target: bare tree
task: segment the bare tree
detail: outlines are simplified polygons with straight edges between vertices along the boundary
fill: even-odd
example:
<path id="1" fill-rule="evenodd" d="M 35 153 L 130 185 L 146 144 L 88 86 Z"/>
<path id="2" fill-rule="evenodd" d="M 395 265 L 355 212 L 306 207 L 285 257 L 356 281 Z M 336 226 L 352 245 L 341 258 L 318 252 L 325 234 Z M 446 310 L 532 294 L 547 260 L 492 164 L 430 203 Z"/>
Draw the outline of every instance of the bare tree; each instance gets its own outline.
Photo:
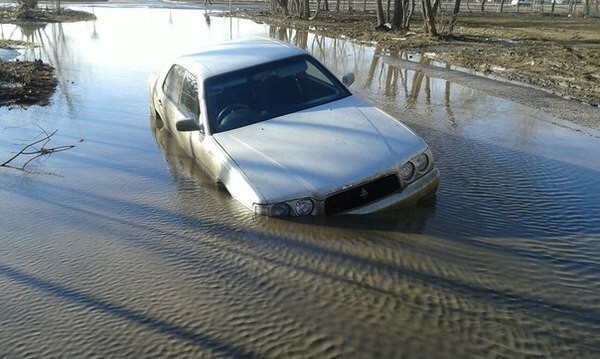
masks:
<path id="1" fill-rule="evenodd" d="M 591 15 L 591 9 L 590 0 L 585 0 L 584 7 L 584 15 L 589 16 Z"/>
<path id="2" fill-rule="evenodd" d="M 393 29 L 398 30 L 408 31 L 410 24 L 410 20 L 414 12 L 415 0 L 396 0 L 394 3 L 393 16 L 391 22 Z"/>
<path id="3" fill-rule="evenodd" d="M 409 0 L 404 0 L 404 29 L 408 31 L 410 28 L 410 21 L 414 12 L 416 4 L 416 0 L 410 0 L 410 4 L 409 5 Z"/>
<path id="4" fill-rule="evenodd" d="M 18 0 L 17 3 L 20 10 L 31 10 L 37 8 L 38 4 L 38 0 Z"/>
<path id="5" fill-rule="evenodd" d="M 311 20 L 311 21 L 317 18 L 318 15 L 321 7 L 321 0 L 317 0 L 316 8 L 315 12 L 313 16 L 308 19 Z"/>
<path id="6" fill-rule="evenodd" d="M 438 33 L 436 27 L 435 18 L 435 14 L 432 7 L 431 0 L 422 0 L 422 4 L 424 23 L 424 28 L 425 32 L 431 37 L 437 37 Z"/>
<path id="7" fill-rule="evenodd" d="M 302 4 L 300 14 L 300 18 L 305 19 L 309 19 L 310 17 L 310 1 L 308 0 L 302 0 Z"/>
<path id="8" fill-rule="evenodd" d="M 284 14 L 282 15 L 287 16 L 289 15 L 288 4 L 288 0 L 271 0 L 271 9 L 274 13 L 279 14 Z"/>
<path id="9" fill-rule="evenodd" d="M 455 0 L 455 3 L 449 27 L 449 31 L 448 35 L 452 35 L 454 28 L 455 25 L 457 20 L 458 14 L 460 10 L 460 6 L 461 0 Z M 505 0 L 501 0 L 503 1 Z"/>
<path id="10" fill-rule="evenodd" d="M 377 25 L 377 27 L 383 26 L 385 23 L 385 18 L 383 9 L 382 0 L 375 0 L 376 4 Z"/>
<path id="11" fill-rule="evenodd" d="M 399 0 L 395 0 L 394 2 L 393 15 L 391 21 L 392 28 L 396 30 L 403 30 L 404 24 L 404 6 L 403 1 Z"/>

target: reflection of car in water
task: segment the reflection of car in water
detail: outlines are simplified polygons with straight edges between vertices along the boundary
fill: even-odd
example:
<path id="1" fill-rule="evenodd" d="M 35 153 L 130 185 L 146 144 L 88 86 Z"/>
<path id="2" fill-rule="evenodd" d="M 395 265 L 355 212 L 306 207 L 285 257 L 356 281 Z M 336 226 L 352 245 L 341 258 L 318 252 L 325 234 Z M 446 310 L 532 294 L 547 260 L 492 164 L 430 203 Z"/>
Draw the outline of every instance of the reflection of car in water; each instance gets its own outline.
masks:
<path id="1" fill-rule="evenodd" d="M 235 201 L 231 201 L 230 195 L 217 187 L 213 179 L 211 179 L 195 160 L 182 150 L 171 132 L 167 129 L 159 118 L 152 118 L 150 122 L 152 133 L 163 155 L 171 177 L 176 187 L 179 199 L 177 203 L 181 205 L 186 215 L 201 213 L 204 219 L 212 213 L 216 216 L 215 221 L 223 213 L 233 216 L 237 213 L 246 213 L 246 209 Z"/>
<path id="2" fill-rule="evenodd" d="M 211 178 L 224 185 L 232 196 L 246 207 L 259 214 L 278 216 L 328 215 L 342 213 L 368 213 L 416 203 L 422 199 L 434 195 L 438 184 L 438 172 L 427 144 L 418 136 L 398 121 L 356 97 L 317 60 L 304 51 L 288 44 L 270 40 L 249 40 L 222 44 L 207 48 L 196 54 L 180 57 L 149 78 L 151 113 L 161 118 L 183 149 L 203 167 Z M 348 86 L 353 80 L 353 74 L 343 77 Z"/>

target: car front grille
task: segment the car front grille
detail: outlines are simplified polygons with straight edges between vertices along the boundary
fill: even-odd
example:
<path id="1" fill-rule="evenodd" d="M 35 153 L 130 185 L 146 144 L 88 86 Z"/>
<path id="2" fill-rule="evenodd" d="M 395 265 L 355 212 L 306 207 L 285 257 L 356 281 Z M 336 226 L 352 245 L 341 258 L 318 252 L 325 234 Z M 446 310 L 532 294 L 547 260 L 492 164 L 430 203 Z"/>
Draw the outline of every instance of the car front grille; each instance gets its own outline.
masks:
<path id="1" fill-rule="evenodd" d="M 340 213 L 374 202 L 398 191 L 401 187 L 399 179 L 394 173 L 377 179 L 371 182 L 365 183 L 328 197 L 325 201 L 325 213 L 329 215 Z"/>

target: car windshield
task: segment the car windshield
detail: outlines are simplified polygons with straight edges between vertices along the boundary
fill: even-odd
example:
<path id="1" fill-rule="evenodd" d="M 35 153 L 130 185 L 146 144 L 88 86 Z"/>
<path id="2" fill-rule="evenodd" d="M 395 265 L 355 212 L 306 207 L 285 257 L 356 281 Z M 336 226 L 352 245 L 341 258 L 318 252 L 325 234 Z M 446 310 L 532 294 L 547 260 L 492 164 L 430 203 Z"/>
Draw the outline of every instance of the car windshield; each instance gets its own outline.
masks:
<path id="1" fill-rule="evenodd" d="M 261 65 L 209 78 L 204 82 L 207 111 L 212 133 L 224 132 L 340 99 L 350 95 L 347 89 L 327 70 L 318 61 L 307 55 L 303 55 Z"/>

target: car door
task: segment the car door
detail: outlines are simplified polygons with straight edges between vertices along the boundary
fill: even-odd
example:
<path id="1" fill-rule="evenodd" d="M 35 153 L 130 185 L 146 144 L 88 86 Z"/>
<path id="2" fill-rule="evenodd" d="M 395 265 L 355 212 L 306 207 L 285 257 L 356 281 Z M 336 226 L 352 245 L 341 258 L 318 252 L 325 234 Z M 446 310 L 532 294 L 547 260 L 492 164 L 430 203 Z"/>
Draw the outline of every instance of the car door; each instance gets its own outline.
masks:
<path id="1" fill-rule="evenodd" d="M 199 155 L 200 149 L 199 147 L 204 138 L 203 130 L 197 131 L 178 131 L 176 127 L 176 123 L 182 120 L 191 119 L 199 124 L 200 118 L 200 111 L 198 91 L 198 86 L 196 77 L 180 65 L 173 65 L 169 71 L 162 86 L 163 95 L 159 105 L 166 124 L 177 140 L 180 146 L 191 156 L 195 158 Z"/>
<path id="2" fill-rule="evenodd" d="M 186 143 L 184 146 L 191 156 L 198 159 L 201 158 L 202 150 L 201 146 L 205 137 L 203 124 L 200 119 L 200 107 L 198 87 L 198 81 L 195 75 L 188 71 L 184 70 L 184 74 L 180 97 L 177 107 L 185 119 L 192 119 L 197 125 L 199 129 L 198 131 L 189 131 L 181 132 L 177 131 Z"/>
<path id="3" fill-rule="evenodd" d="M 163 82 L 160 89 L 157 103 L 159 112 L 169 130 L 174 133 L 176 129 L 175 126 L 176 121 L 181 119 L 183 115 L 179 111 L 177 107 L 181 93 L 185 71 L 180 65 L 175 65 L 170 68 Z"/>

